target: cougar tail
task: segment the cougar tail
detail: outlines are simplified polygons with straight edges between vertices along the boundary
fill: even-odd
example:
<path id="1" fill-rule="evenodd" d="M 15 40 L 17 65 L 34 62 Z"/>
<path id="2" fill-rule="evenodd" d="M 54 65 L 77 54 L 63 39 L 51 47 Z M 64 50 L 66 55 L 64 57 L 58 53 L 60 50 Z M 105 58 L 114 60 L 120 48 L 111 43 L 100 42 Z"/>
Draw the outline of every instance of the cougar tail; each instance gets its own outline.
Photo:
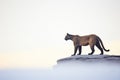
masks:
<path id="1" fill-rule="evenodd" d="M 103 48 L 106 52 L 111 51 L 108 49 L 109 50 L 105 49 L 105 48 L 102 41 L 99 37 L 97 37 L 101 44 Z"/>

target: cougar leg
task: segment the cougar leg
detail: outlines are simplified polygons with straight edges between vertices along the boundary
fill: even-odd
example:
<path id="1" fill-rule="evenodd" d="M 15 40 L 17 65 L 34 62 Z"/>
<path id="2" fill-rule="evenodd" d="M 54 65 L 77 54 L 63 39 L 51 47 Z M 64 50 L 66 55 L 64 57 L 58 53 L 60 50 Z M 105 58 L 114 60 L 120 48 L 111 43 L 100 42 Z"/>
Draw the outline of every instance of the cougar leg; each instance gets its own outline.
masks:
<path id="1" fill-rule="evenodd" d="M 76 54 L 78 47 L 79 46 L 75 46 L 74 49 L 74 54 L 72 56 L 76 55 Z"/>
<path id="2" fill-rule="evenodd" d="M 77 55 L 81 55 L 82 46 L 79 46 L 79 54 Z"/>
<path id="3" fill-rule="evenodd" d="M 90 45 L 90 47 L 92 51 L 92 52 L 87 55 L 92 55 L 93 54 L 95 50 L 94 49 L 94 45 Z"/>
<path id="4" fill-rule="evenodd" d="M 101 52 L 100 55 L 103 55 L 103 51 L 102 47 L 101 47 L 99 42 L 98 41 L 96 45 L 97 47 Z"/>

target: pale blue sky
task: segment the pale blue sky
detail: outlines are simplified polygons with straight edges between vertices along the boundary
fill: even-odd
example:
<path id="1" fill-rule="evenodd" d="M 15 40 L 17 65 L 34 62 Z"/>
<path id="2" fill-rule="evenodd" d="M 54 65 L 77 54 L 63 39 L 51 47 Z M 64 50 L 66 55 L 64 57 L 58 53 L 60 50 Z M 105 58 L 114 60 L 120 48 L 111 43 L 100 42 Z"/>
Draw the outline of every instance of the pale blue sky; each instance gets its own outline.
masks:
<path id="1" fill-rule="evenodd" d="M 85 35 L 90 34 L 96 34 L 101 37 L 105 44 L 106 48 L 110 48 L 111 52 L 106 54 L 120 54 L 119 46 L 120 42 L 120 36 L 119 38 L 120 30 L 120 1 L 118 0 L 0 0 L 0 54 L 2 58 L 0 62 L 3 67 L 22 67 L 26 66 L 28 67 L 32 66 L 36 67 L 44 67 L 52 65 L 54 65 L 56 60 L 62 57 L 70 56 L 73 52 L 73 47 L 72 42 L 68 41 L 68 42 L 64 41 L 64 36 L 65 36 L 67 32 L 73 34 Z M 83 53 L 89 52 L 88 47 L 86 51 L 86 48 Z"/>

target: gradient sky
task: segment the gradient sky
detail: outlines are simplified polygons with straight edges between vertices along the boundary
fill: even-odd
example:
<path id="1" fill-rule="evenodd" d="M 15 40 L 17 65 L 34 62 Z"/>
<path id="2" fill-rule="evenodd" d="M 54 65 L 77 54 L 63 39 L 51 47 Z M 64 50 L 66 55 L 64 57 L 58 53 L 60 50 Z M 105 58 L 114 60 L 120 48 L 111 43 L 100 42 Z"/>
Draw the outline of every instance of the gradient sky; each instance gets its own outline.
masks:
<path id="1" fill-rule="evenodd" d="M 73 34 L 85 35 L 90 34 L 95 34 L 99 35 L 102 39 L 106 48 L 111 50 L 109 53 L 105 52 L 105 54 L 113 55 L 120 55 L 120 35 L 119 37 L 120 31 L 120 1 L 118 0 L 0 0 L 0 68 L 19 68 L 44 67 L 49 67 L 55 65 L 57 59 L 69 56 L 73 53 L 73 45 L 71 41 L 65 41 L 64 38 L 67 32 Z M 83 53 L 81 54 L 86 54 L 90 52 L 89 46 L 83 48 Z M 96 54 L 100 53 L 99 50 L 96 53 Z"/>

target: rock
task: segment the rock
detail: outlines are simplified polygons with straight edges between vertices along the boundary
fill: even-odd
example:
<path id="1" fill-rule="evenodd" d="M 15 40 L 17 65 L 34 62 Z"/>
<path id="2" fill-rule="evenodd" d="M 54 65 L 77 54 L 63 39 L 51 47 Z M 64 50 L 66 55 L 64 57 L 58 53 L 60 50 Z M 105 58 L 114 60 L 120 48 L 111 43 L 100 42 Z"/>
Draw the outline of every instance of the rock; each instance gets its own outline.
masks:
<path id="1" fill-rule="evenodd" d="M 109 64 L 113 64 L 111 65 L 115 64 L 119 65 L 118 64 L 120 65 L 120 56 L 118 55 L 75 55 L 77 56 L 73 56 L 64 58 L 57 60 L 57 66 L 65 64 L 64 65 L 74 64 L 74 66 L 77 66 L 75 64 L 77 64 L 78 66 L 78 64 L 82 66 L 84 64 L 93 64 L 91 65 L 96 64 L 107 64 L 105 65 Z"/>
<path id="2" fill-rule="evenodd" d="M 58 65 L 54 66 L 55 76 L 59 79 L 54 79 L 57 80 L 84 80 L 120 80 L 120 75 L 119 77 L 120 69 L 120 56 L 114 55 L 75 55 L 77 56 L 73 56 L 64 58 L 57 60 L 57 64 Z"/>

